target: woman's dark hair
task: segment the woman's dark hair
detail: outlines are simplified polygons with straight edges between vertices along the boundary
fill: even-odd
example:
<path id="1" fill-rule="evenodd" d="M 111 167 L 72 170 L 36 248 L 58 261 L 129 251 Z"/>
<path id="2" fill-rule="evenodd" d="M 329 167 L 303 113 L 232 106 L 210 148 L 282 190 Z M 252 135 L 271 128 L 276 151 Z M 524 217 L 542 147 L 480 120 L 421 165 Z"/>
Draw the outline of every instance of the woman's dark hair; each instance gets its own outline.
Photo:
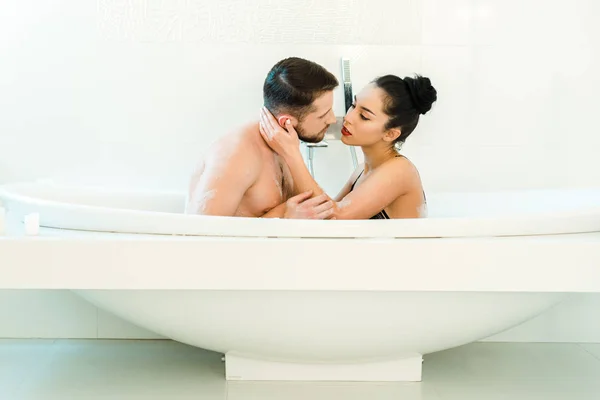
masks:
<path id="1" fill-rule="evenodd" d="M 306 113 L 312 112 L 312 104 L 315 99 L 325 92 L 334 90 L 339 84 L 335 76 L 317 63 L 297 57 L 292 57 L 281 60 L 273 66 L 267 75 L 263 87 L 264 106 L 274 114 L 282 112 L 292 112 L 300 121 Z"/>
<path id="2" fill-rule="evenodd" d="M 373 83 L 387 94 L 384 100 L 384 112 L 390 117 L 385 127 L 386 129 L 401 128 L 401 135 L 395 140 L 394 144 L 399 142 L 403 143 L 414 130 L 417 125 L 421 114 L 426 114 L 432 107 L 433 102 L 437 100 L 437 90 L 432 86 L 429 78 L 420 76 L 400 78 L 394 75 L 385 75 L 374 80 Z"/>

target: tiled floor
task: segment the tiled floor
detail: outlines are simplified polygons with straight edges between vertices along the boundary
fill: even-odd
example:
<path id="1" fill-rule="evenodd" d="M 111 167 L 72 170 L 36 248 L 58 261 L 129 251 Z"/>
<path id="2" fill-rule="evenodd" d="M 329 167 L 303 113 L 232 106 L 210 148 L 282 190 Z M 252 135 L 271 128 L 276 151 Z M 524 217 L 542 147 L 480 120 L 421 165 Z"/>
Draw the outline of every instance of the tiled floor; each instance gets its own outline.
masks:
<path id="1" fill-rule="evenodd" d="M 0 400 L 108 399 L 129 400 L 133 399 L 274 400 L 418 400 L 523 400 L 527 399 L 554 400 L 596 400 L 600 398 L 600 345 L 557 344 L 477 343 L 430 355 L 425 357 L 423 382 L 391 384 L 367 383 L 283 383 L 225 382 L 221 355 L 170 341 L 158 340 L 130 341 L 126 340 L 0 340 Z"/>

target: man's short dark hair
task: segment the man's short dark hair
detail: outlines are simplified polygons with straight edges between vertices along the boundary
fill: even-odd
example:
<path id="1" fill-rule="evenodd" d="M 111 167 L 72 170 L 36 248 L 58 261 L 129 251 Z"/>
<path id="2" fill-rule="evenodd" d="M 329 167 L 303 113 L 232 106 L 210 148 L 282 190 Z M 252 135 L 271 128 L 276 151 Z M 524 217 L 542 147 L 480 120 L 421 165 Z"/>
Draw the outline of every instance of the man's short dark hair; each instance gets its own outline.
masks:
<path id="1" fill-rule="evenodd" d="M 317 63 L 297 57 L 290 57 L 280 61 L 272 67 L 265 80 L 263 88 L 264 105 L 274 115 L 284 112 L 289 112 L 301 121 L 307 113 L 312 112 L 312 104 L 314 100 L 324 93 L 335 89 L 339 84 L 335 76 Z"/>

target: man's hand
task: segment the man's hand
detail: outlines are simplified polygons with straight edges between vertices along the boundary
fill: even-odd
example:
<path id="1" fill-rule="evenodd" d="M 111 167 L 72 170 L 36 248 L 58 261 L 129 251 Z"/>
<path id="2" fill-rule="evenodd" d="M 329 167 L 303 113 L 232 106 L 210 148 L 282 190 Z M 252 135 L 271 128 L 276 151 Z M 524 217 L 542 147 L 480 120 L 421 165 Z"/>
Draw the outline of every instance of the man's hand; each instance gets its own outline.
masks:
<path id="1" fill-rule="evenodd" d="M 311 199 L 312 191 L 308 191 L 290 198 L 286 203 L 286 209 L 284 214 L 284 218 L 289 219 L 327 219 L 334 214 L 333 202 L 324 194 Z"/>

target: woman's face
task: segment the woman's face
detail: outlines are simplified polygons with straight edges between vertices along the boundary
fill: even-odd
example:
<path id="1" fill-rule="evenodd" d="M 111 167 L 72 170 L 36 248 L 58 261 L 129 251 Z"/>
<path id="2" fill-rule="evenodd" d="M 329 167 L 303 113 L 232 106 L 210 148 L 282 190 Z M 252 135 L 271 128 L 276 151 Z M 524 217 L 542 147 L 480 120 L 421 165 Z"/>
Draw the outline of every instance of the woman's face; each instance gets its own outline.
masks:
<path id="1" fill-rule="evenodd" d="M 373 84 L 369 84 L 356 95 L 352 106 L 349 108 L 344 120 L 341 139 L 344 144 L 355 146 L 369 146 L 386 139 L 390 144 L 393 140 L 391 133 L 384 128 L 390 117 L 383 112 L 384 105 L 385 92 Z"/>

